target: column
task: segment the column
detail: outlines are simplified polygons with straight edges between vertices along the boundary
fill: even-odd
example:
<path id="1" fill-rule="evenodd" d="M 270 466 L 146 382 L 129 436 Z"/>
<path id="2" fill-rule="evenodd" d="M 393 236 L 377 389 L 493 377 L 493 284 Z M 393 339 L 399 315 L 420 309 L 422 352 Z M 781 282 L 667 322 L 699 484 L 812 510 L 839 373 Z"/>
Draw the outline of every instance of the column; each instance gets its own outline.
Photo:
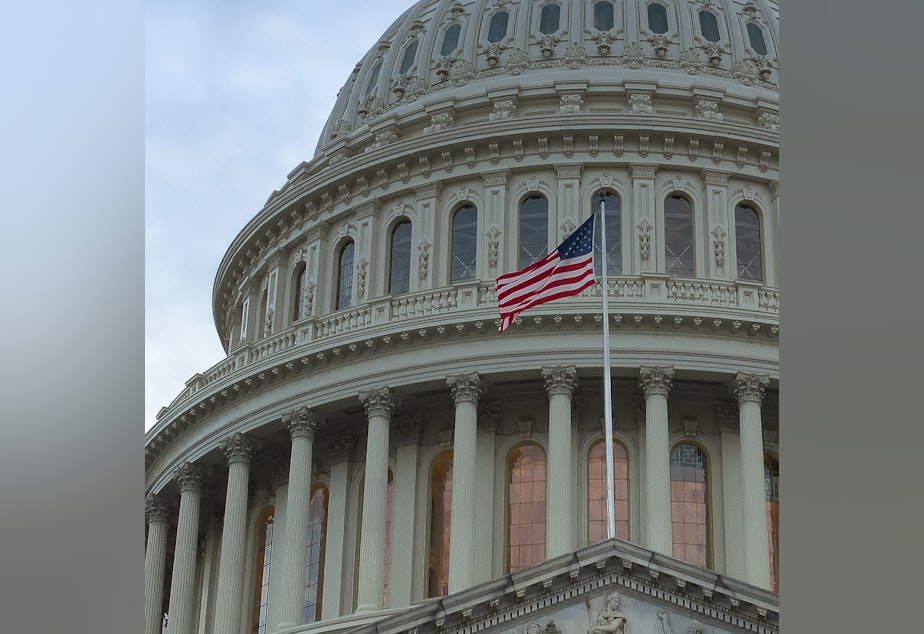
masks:
<path id="1" fill-rule="evenodd" d="M 493 566 L 494 562 L 493 549 L 495 470 L 496 426 L 500 417 L 500 402 L 479 402 L 478 409 L 476 463 L 476 491 L 488 492 L 475 498 L 475 543 L 480 544 L 474 556 L 474 583 L 489 582 L 493 577 Z"/>
<path id="2" fill-rule="evenodd" d="M 398 447 L 394 483 L 392 534 L 389 573 L 389 607 L 410 607 L 413 591 L 414 563 L 413 548 L 415 530 L 418 454 L 418 444 L 423 425 L 423 417 L 419 412 L 397 418 L 395 425 Z"/>
<path id="3" fill-rule="evenodd" d="M 576 512 L 572 450 L 571 401 L 577 383 L 576 367 L 572 366 L 543 367 L 542 373 L 549 396 L 549 453 L 547 495 L 547 517 L 546 558 L 550 559 L 575 550 L 574 525 Z"/>
<path id="4" fill-rule="evenodd" d="M 741 579 L 745 578 L 741 491 L 741 470 L 739 428 L 739 413 L 737 403 L 718 401 L 715 405 L 715 412 L 720 428 L 721 442 L 724 528 L 725 541 L 725 573 L 732 578 Z"/>
<path id="5" fill-rule="evenodd" d="M 168 622 L 171 634 L 191 634 L 192 630 L 193 591 L 195 582 L 196 554 L 198 538 L 198 526 L 202 486 L 205 478 L 205 470 L 200 466 L 187 462 L 179 466 L 176 472 L 176 476 L 181 495 L 172 573 Z"/>
<path id="6" fill-rule="evenodd" d="M 331 462 L 327 528 L 325 554 L 324 587 L 322 609 L 322 621 L 341 616 L 343 567 L 345 551 L 345 533 L 347 529 L 346 518 L 350 460 L 355 446 L 355 438 L 351 435 L 343 433 L 332 438 L 328 445 L 328 456 Z"/>
<path id="7" fill-rule="evenodd" d="M 753 374 L 738 373 L 731 389 L 738 399 L 739 406 L 742 497 L 745 561 L 745 581 L 769 590 L 771 583 L 763 456 L 763 447 L 760 408 L 765 389 L 770 377 Z"/>
<path id="8" fill-rule="evenodd" d="M 152 494 L 147 497 L 146 504 L 146 512 L 148 524 L 148 537 L 145 556 L 145 634 L 161 634 L 163 615 L 163 591 L 165 567 L 168 512 L 168 506 L 160 495 Z"/>
<path id="9" fill-rule="evenodd" d="M 365 408 L 368 419 L 368 427 L 362 513 L 362 526 L 360 551 L 358 596 L 356 612 L 367 612 L 381 609 L 383 600 L 386 508 L 390 418 L 398 403 L 387 386 L 360 392 L 359 397 Z"/>
<path id="10" fill-rule="evenodd" d="M 310 484 L 313 438 L 319 422 L 319 417 L 305 406 L 282 415 L 282 419 L 289 431 L 292 443 L 290 455 L 286 507 L 286 523 L 282 557 L 284 571 L 280 589 L 278 614 L 279 620 L 279 629 L 294 627 L 302 622 L 302 597 L 305 586 L 305 562 L 308 534 L 308 522 L 310 499 Z"/>
<path id="11" fill-rule="evenodd" d="M 288 496 L 288 481 L 290 466 L 290 456 L 281 456 L 274 461 L 272 472 L 272 481 L 275 487 L 274 498 L 273 542 L 275 546 L 271 555 L 270 570 L 269 593 L 270 599 L 266 623 L 266 632 L 275 632 L 280 622 L 280 615 L 277 597 L 281 595 L 284 579 L 284 565 L 283 553 L 286 531 L 286 523 L 285 519 Z"/>
<path id="12" fill-rule="evenodd" d="M 250 458 L 260 446 L 259 442 L 241 433 L 236 433 L 221 441 L 219 446 L 229 460 L 229 467 L 220 555 L 214 630 L 214 634 L 236 634 L 239 628 L 244 566 L 244 554 Z"/>
<path id="13" fill-rule="evenodd" d="M 645 418 L 646 432 L 645 436 L 646 484 L 647 491 L 646 510 L 646 526 L 645 547 L 666 555 L 672 555 L 669 444 L 667 395 L 672 383 L 673 368 L 660 366 L 642 366 L 639 384 L 645 395 Z"/>
<path id="14" fill-rule="evenodd" d="M 449 580 L 449 594 L 471 587 L 474 582 L 475 530 L 475 475 L 477 432 L 478 399 L 484 390 L 480 376 L 476 373 L 451 376 L 447 379 L 455 405 L 455 417 L 453 447 L 453 475 L 451 505 Z"/>

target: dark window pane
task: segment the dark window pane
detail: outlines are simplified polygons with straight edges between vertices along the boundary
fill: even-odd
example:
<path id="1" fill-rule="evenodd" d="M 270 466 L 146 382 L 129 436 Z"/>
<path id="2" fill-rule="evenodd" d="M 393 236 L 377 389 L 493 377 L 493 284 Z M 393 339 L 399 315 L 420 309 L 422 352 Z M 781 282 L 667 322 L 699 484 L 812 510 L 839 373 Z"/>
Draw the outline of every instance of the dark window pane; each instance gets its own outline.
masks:
<path id="1" fill-rule="evenodd" d="M 418 41 L 415 39 L 406 47 L 399 71 L 400 75 L 408 72 L 414 63 L 418 46 Z"/>
<path id="2" fill-rule="evenodd" d="M 756 210 L 747 205 L 737 205 L 735 209 L 735 217 L 737 273 L 738 278 L 758 281 L 762 281 L 762 261 L 760 227 L 759 217 Z"/>
<path id="3" fill-rule="evenodd" d="M 497 13 L 490 20 L 487 40 L 491 43 L 496 43 L 503 39 L 506 35 L 507 31 L 509 14 L 505 11 Z"/>
<path id="4" fill-rule="evenodd" d="M 600 31 L 608 31 L 614 28 L 614 9 L 612 1 L 605 1 L 597 2 L 594 6 L 594 28 Z"/>
<path id="5" fill-rule="evenodd" d="M 540 11 L 540 24 L 539 28 L 540 32 L 547 35 L 555 33 L 559 29 L 560 15 L 560 5 L 552 3 L 542 7 Z"/>
<path id="6" fill-rule="evenodd" d="M 456 23 L 451 25 L 446 31 L 444 35 L 440 51 L 440 55 L 444 57 L 449 55 L 457 48 L 461 29 L 460 25 Z"/>
<path id="7" fill-rule="evenodd" d="M 306 577 L 306 584 L 303 594 L 303 623 L 312 623 L 319 620 L 321 599 L 323 590 L 323 567 L 326 531 L 328 499 L 328 491 L 325 485 L 316 485 L 311 493 L 309 508 L 308 533 L 308 542 L 305 555 L 307 572 Z"/>
<path id="8" fill-rule="evenodd" d="M 293 316 L 293 320 L 296 321 L 306 317 L 306 289 L 307 279 L 306 270 L 303 266 L 296 277 L 295 292 L 296 294 L 294 303 L 295 307 Z"/>
<path id="9" fill-rule="evenodd" d="M 762 30 L 758 25 L 750 21 L 747 25 L 747 32 L 751 47 L 758 55 L 767 55 L 768 52 Z"/>
<path id="10" fill-rule="evenodd" d="M 699 11 L 699 18 L 702 35 L 705 39 L 711 42 L 717 42 L 720 40 L 720 36 L 717 18 L 711 11 Z"/>
<path id="11" fill-rule="evenodd" d="M 668 30 L 668 24 L 666 7 L 655 2 L 648 5 L 647 9 L 649 30 L 658 34 L 665 34 Z"/>
<path id="12" fill-rule="evenodd" d="M 519 230 L 519 249 L 518 268 L 521 269 L 548 254 L 548 202 L 546 198 L 540 195 L 535 195 L 526 199 L 522 204 L 520 209 Z"/>
<path id="13" fill-rule="evenodd" d="M 691 278 L 694 274 L 694 250 L 693 209 L 689 202 L 681 196 L 670 196 L 665 200 L 664 217 L 666 270 L 668 274 Z"/>
<path id="14" fill-rule="evenodd" d="M 365 93 L 367 95 L 373 93 L 376 87 L 382 64 L 380 59 L 376 63 L 370 75 L 367 85 Z"/>
<path id="15" fill-rule="evenodd" d="M 453 216 L 452 227 L 451 266 L 451 282 L 475 278 L 475 273 L 477 238 L 476 234 L 477 228 L 477 211 L 475 207 L 467 205 L 458 209 Z"/>
<path id="16" fill-rule="evenodd" d="M 352 291 L 353 263 L 354 255 L 354 243 L 351 241 L 343 247 L 340 254 L 338 270 L 339 270 L 337 292 L 336 309 L 341 309 L 351 307 Z"/>
<path id="17" fill-rule="evenodd" d="M 611 192 L 600 191 L 596 193 L 592 199 L 593 212 L 598 214 L 595 229 L 594 259 L 595 275 L 602 275 L 603 254 L 602 249 L 602 237 L 603 223 L 601 223 L 599 214 L 601 193 L 603 197 L 605 212 L 607 274 L 617 275 L 621 273 L 621 205 L 619 197 Z"/>
<path id="18" fill-rule="evenodd" d="M 411 253 L 411 221 L 403 221 L 394 228 L 391 238 L 391 250 L 389 292 L 393 294 L 406 293 L 409 289 Z"/>

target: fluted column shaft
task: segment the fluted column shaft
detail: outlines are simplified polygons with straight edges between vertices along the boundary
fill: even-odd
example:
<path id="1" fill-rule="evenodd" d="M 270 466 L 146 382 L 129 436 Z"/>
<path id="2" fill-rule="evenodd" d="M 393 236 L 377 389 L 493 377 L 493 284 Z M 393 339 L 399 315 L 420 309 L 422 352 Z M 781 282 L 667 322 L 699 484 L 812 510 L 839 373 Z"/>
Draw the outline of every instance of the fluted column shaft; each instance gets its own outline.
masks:
<path id="1" fill-rule="evenodd" d="M 219 443 L 229 462 L 229 466 L 222 534 L 216 602 L 214 634 L 236 634 L 239 627 L 244 566 L 244 554 L 250 458 L 257 448 L 257 443 L 241 433 L 236 433 Z"/>
<path id="2" fill-rule="evenodd" d="M 762 431 L 760 409 L 765 386 L 770 382 L 768 377 L 750 374 L 738 373 L 732 390 L 738 398 L 739 408 L 741 470 L 742 478 L 742 501 L 745 553 L 745 580 L 755 585 L 769 589 L 771 585 L 771 580 L 764 472 Z"/>
<path id="3" fill-rule="evenodd" d="M 671 384 L 673 367 L 641 367 L 640 384 L 645 396 L 646 452 L 646 533 L 645 546 L 650 549 L 668 555 L 672 553 L 670 480 L 669 443 L 667 397 Z"/>
<path id="4" fill-rule="evenodd" d="M 546 554 L 547 560 L 576 549 L 574 526 L 576 511 L 573 474 L 571 411 L 572 395 L 577 383 L 576 367 L 542 368 L 542 373 L 549 396 L 549 458 L 547 494 L 546 543 Z"/>
<path id="5" fill-rule="evenodd" d="M 148 520 L 148 537 L 145 556 L 145 634 L 161 634 L 163 614 L 162 609 L 166 551 L 168 526 L 168 507 L 160 496 L 153 494 L 147 497 L 146 511 Z"/>
<path id="6" fill-rule="evenodd" d="M 385 530 L 389 439 L 390 422 L 396 403 L 388 387 L 363 391 L 359 396 L 366 409 L 368 424 L 362 515 L 357 612 L 371 611 L 381 609 L 384 583 Z"/>
<path id="7" fill-rule="evenodd" d="M 478 373 L 451 376 L 447 380 L 455 406 L 455 417 L 453 447 L 453 464 L 451 502 L 448 591 L 452 593 L 472 586 L 474 582 L 475 540 L 475 475 L 477 440 L 478 399 L 483 391 L 482 381 Z"/>
<path id="8" fill-rule="evenodd" d="M 279 617 L 279 629 L 289 628 L 302 623 L 302 601 L 305 584 L 305 561 L 307 544 L 310 503 L 310 477 L 314 434 L 320 419 L 313 411 L 303 407 L 283 415 L 283 421 L 290 433 L 291 441 L 286 507 L 286 522 L 282 553 L 283 576 L 280 584 L 279 607 L 277 613 Z"/>
<path id="9" fill-rule="evenodd" d="M 201 490 L 205 475 L 204 469 L 191 463 L 185 463 L 177 469 L 176 477 L 179 484 L 181 495 L 172 573 L 168 622 L 171 634 L 192 634 L 193 593 L 195 581 L 196 556 L 201 495 Z"/>
<path id="10" fill-rule="evenodd" d="M 345 535 L 347 523 L 347 501 L 350 465 L 350 460 L 355 444 L 355 437 L 347 434 L 340 434 L 332 439 L 328 446 L 328 456 L 331 461 L 330 481 L 325 560 L 323 602 L 321 614 L 323 621 L 341 616 L 341 593 L 345 551 Z"/>

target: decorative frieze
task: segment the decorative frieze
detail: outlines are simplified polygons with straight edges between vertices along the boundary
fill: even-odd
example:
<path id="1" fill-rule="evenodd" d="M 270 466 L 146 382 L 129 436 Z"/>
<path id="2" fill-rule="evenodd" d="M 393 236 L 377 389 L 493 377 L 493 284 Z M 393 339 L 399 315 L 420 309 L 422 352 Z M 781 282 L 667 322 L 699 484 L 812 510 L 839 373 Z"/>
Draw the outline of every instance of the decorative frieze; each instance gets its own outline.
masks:
<path id="1" fill-rule="evenodd" d="M 629 111 L 634 114 L 653 114 L 651 95 L 638 93 L 630 93 L 628 101 Z"/>

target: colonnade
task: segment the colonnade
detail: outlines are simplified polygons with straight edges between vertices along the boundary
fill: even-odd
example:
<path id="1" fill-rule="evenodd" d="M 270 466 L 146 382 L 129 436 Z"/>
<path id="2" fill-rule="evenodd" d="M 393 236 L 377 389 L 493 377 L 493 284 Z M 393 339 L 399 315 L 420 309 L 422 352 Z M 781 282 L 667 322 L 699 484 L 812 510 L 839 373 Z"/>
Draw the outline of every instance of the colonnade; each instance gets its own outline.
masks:
<path id="1" fill-rule="evenodd" d="M 478 373 L 451 375 L 447 381 L 455 408 L 449 554 L 449 592 L 457 592 L 482 581 L 486 571 L 477 569 L 476 549 L 484 534 L 484 511 L 476 507 L 481 465 L 493 464 L 493 447 L 482 441 L 479 425 L 479 402 L 487 387 Z M 764 484 L 761 404 L 769 377 L 739 372 L 729 388 L 737 398 L 740 430 L 737 447 L 723 438 L 722 447 L 740 461 L 740 507 L 726 508 L 726 523 L 743 526 L 743 580 L 766 589 L 771 585 Z M 282 417 L 291 439 L 284 509 L 285 527 L 280 544 L 273 549 L 281 554 L 282 577 L 273 594 L 274 632 L 294 628 L 301 622 L 308 530 L 313 439 L 322 419 L 313 411 L 304 406 Z M 381 609 L 384 584 L 386 497 L 388 482 L 389 436 L 398 399 L 387 386 L 359 393 L 368 420 L 359 551 L 356 611 L 359 615 Z M 572 424 L 572 399 L 578 380 L 575 366 L 542 367 L 541 372 L 549 397 L 546 558 L 552 558 L 578 549 L 575 525 L 577 506 Z M 229 465 L 218 572 L 215 616 L 211 634 L 238 634 L 241 630 L 241 597 L 245 580 L 245 539 L 250 459 L 262 444 L 246 434 L 235 433 L 219 443 Z M 668 396 L 672 386 L 673 367 L 645 366 L 640 369 L 639 385 L 644 395 L 644 449 L 645 517 L 642 546 L 670 556 L 672 550 L 668 410 Z M 183 463 L 174 474 L 180 493 L 170 592 L 169 634 L 192 634 L 200 503 L 206 470 L 197 464 Z M 347 485 L 347 459 L 355 439 L 342 433 L 331 442 L 330 506 L 325 573 L 325 593 L 320 607 L 321 621 L 341 616 Z M 145 634 L 160 634 L 170 505 L 162 495 L 152 494 L 147 499 L 148 536 L 145 559 Z M 417 470 L 416 440 L 421 428 L 419 421 L 402 421 L 402 434 L 413 442 L 401 443 L 398 478 L 412 486 Z M 413 540 L 413 488 L 396 504 L 395 521 L 401 525 L 395 539 Z M 400 603 L 409 604 L 412 599 L 408 590 Z M 409 561 L 400 573 L 410 575 Z M 415 447 L 413 452 L 402 451 L 405 445 Z M 731 521 L 728 515 L 741 512 Z"/>

